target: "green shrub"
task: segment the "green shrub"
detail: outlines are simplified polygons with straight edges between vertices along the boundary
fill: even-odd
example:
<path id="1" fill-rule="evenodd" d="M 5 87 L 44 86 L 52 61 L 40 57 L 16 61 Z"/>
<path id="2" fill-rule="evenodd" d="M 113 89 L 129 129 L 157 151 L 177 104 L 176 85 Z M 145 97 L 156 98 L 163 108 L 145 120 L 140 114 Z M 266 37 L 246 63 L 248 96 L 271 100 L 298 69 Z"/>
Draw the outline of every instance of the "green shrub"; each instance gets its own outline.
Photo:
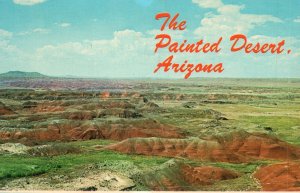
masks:
<path id="1" fill-rule="evenodd" d="M 52 145 L 47 145 L 34 147 L 28 150 L 28 153 L 33 156 L 54 156 L 70 154 L 76 154 L 81 152 L 81 149 L 78 147 L 67 144 L 54 144 Z"/>

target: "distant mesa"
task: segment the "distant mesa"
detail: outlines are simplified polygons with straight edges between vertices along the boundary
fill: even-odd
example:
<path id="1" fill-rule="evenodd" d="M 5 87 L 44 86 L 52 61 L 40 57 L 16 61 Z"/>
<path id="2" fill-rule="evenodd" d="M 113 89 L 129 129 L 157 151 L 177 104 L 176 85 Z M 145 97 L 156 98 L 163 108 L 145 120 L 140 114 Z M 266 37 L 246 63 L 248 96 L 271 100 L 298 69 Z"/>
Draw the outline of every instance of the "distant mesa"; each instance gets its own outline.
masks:
<path id="1" fill-rule="evenodd" d="M 31 72 L 15 71 L 11 71 L 4 73 L 0 74 L 0 78 L 47 78 L 48 76 L 42 74 L 37 72 Z"/>

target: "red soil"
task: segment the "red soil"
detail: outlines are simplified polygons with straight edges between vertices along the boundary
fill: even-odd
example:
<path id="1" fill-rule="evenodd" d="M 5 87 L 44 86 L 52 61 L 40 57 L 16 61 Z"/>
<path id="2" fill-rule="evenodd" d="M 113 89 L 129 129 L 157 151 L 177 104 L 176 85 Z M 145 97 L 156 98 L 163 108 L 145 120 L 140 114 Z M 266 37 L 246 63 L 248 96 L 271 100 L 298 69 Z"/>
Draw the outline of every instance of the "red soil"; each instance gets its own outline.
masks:
<path id="1" fill-rule="evenodd" d="M 12 110 L 6 107 L 0 107 L 0 116 L 5 115 L 10 115 L 15 114 Z"/>
<path id="2" fill-rule="evenodd" d="M 201 160 L 206 160 L 226 162 L 244 162 L 248 161 L 248 159 L 235 153 L 228 151 L 218 143 L 214 141 L 195 140 L 183 139 L 161 139 L 157 138 L 145 139 L 140 138 L 138 139 L 128 139 L 119 143 L 106 147 L 109 149 L 129 154 L 151 155 L 155 156 L 176 157 L 183 157 Z"/>
<path id="3" fill-rule="evenodd" d="M 5 115 L 11 115 L 16 113 L 10 109 L 10 108 L 6 106 L 1 102 L 0 103 L 0 116 Z"/>
<path id="4" fill-rule="evenodd" d="M 91 120 L 95 118 L 96 117 L 96 113 L 95 113 L 91 111 L 79 111 L 81 112 L 76 112 L 66 113 L 65 116 L 67 119 L 78 120 Z"/>
<path id="5" fill-rule="evenodd" d="M 100 105 L 99 106 L 100 108 L 105 109 L 119 108 L 122 109 L 134 108 L 135 106 L 127 102 L 121 101 L 101 101 Z"/>
<path id="6" fill-rule="evenodd" d="M 231 151 L 239 154 L 256 158 L 263 159 L 265 158 L 268 159 L 289 160 L 300 159 L 300 148 L 296 146 L 291 145 L 274 137 L 264 134 L 251 134 L 244 132 L 246 133 L 235 133 L 229 137 L 231 139 L 219 139 L 219 142 L 222 143 L 225 148 Z"/>
<path id="7" fill-rule="evenodd" d="M 107 147 L 108 149 L 131 154 L 153 155 L 171 157 L 184 157 L 201 160 L 228 162 L 246 162 L 253 159 L 263 159 L 294 160 L 300 158 L 300 148 L 274 138 L 264 135 L 244 133 L 235 133 L 229 137 L 215 140 L 185 139 L 159 139 L 155 138 L 147 139 L 129 139 Z"/>
<path id="8" fill-rule="evenodd" d="M 182 165 L 181 171 L 183 175 L 184 180 L 190 184 L 195 185 L 210 185 L 216 182 L 216 181 L 232 179 L 239 177 L 240 176 L 236 173 L 232 171 L 221 168 L 209 166 L 196 167 L 192 167 L 188 165 L 184 165 L 183 167 Z"/>
<path id="9" fill-rule="evenodd" d="M 37 104 L 37 106 L 30 109 L 30 111 L 34 113 L 38 113 L 42 112 L 44 113 L 57 112 L 64 111 L 65 109 L 62 105 L 61 107 L 61 103 L 55 102 L 47 102 L 43 103 Z"/>
<path id="10" fill-rule="evenodd" d="M 47 141 L 70 140 L 81 140 L 100 139 L 123 140 L 128 138 L 139 137 L 151 137 L 174 138 L 179 138 L 183 137 L 177 128 L 166 125 L 159 124 L 153 121 L 147 121 L 143 122 L 144 125 L 135 124 L 131 125 L 123 125 L 119 124 L 103 125 L 99 126 L 95 125 L 66 124 L 59 124 L 49 125 L 48 128 L 40 129 L 36 129 L 21 131 L 0 131 L 0 139 L 10 141 L 24 139 L 30 141 Z"/>
<path id="11" fill-rule="evenodd" d="M 260 182 L 264 191 L 300 191 L 300 163 L 279 163 L 281 164 L 276 164 L 263 167 L 258 170 L 254 175 Z"/>
<path id="12" fill-rule="evenodd" d="M 122 140 L 130 138 L 143 137 L 151 137 L 172 138 L 183 138 L 184 136 L 180 131 L 178 128 L 172 126 L 166 125 L 161 124 L 154 121 L 148 120 L 149 121 L 145 121 L 128 125 L 118 124 L 113 124 L 105 126 L 100 129 L 104 138 L 109 139 L 118 140 Z"/>
<path id="13" fill-rule="evenodd" d="M 106 99 L 110 97 L 110 92 L 106 92 L 108 91 L 101 93 L 100 99 L 101 98 L 102 99 Z"/>
<path id="14" fill-rule="evenodd" d="M 154 191 L 166 191 L 164 190 L 171 191 L 184 191 L 185 189 L 179 185 L 173 182 L 169 179 L 165 177 L 164 178 L 160 180 L 160 184 L 156 184 L 150 188 Z"/>
<path id="15" fill-rule="evenodd" d="M 190 165 L 184 164 L 180 164 L 172 168 L 172 166 L 163 172 L 158 171 L 158 174 L 151 180 L 147 181 L 148 185 L 150 186 L 152 190 L 161 191 L 167 190 L 168 191 L 178 191 L 191 190 L 195 190 L 198 188 L 196 187 L 211 185 L 218 181 L 225 180 L 234 179 L 239 177 L 239 174 L 232 171 L 217 167 L 209 166 L 194 167 Z"/>

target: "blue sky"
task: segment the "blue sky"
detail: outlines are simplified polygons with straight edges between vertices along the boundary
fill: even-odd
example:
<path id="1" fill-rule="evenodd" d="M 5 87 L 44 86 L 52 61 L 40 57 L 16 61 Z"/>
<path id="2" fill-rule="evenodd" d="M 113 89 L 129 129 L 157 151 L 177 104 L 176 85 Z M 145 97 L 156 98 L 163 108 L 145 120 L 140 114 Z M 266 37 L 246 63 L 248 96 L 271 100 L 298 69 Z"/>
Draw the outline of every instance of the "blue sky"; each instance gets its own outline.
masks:
<path id="1" fill-rule="evenodd" d="M 187 20 L 187 31 L 179 33 L 169 32 L 180 39 L 186 39 L 193 41 L 202 38 L 209 40 L 213 40 L 221 36 L 225 37 L 223 50 L 228 50 L 229 43 L 228 38 L 235 33 L 243 33 L 254 41 L 270 42 L 285 39 L 287 48 L 292 49 L 292 55 L 258 55 L 232 54 L 225 51 L 221 54 L 216 55 L 210 54 L 187 54 L 178 56 L 175 62 L 181 63 L 186 59 L 194 63 L 214 63 L 222 62 L 225 70 L 222 74 L 194 74 L 194 76 L 257 77 L 300 77 L 300 0 L 294 0 L 195 0 L 71 0 L 0 0 L 0 73 L 12 70 L 35 71 L 50 75 L 70 75 L 94 77 L 183 77 L 182 74 L 165 73 L 153 74 L 153 70 L 157 64 L 166 58 L 169 54 L 163 52 L 154 54 L 155 34 L 160 27 L 161 22 L 154 19 L 156 13 L 161 12 L 180 13 L 180 18 Z"/>

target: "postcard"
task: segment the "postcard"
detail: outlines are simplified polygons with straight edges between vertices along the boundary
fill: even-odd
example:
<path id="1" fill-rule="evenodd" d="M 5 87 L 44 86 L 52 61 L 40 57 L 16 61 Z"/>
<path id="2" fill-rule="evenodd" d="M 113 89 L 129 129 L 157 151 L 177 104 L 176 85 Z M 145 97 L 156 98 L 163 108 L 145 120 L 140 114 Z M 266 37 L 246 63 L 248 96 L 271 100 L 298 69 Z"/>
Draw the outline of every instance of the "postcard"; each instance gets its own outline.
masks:
<path id="1" fill-rule="evenodd" d="M 232 192 L 265 191 L 300 191 L 300 0 L 294 0 L 74 0 L 0 0 L 0 192 L 44 192 L 171 191 Z"/>

